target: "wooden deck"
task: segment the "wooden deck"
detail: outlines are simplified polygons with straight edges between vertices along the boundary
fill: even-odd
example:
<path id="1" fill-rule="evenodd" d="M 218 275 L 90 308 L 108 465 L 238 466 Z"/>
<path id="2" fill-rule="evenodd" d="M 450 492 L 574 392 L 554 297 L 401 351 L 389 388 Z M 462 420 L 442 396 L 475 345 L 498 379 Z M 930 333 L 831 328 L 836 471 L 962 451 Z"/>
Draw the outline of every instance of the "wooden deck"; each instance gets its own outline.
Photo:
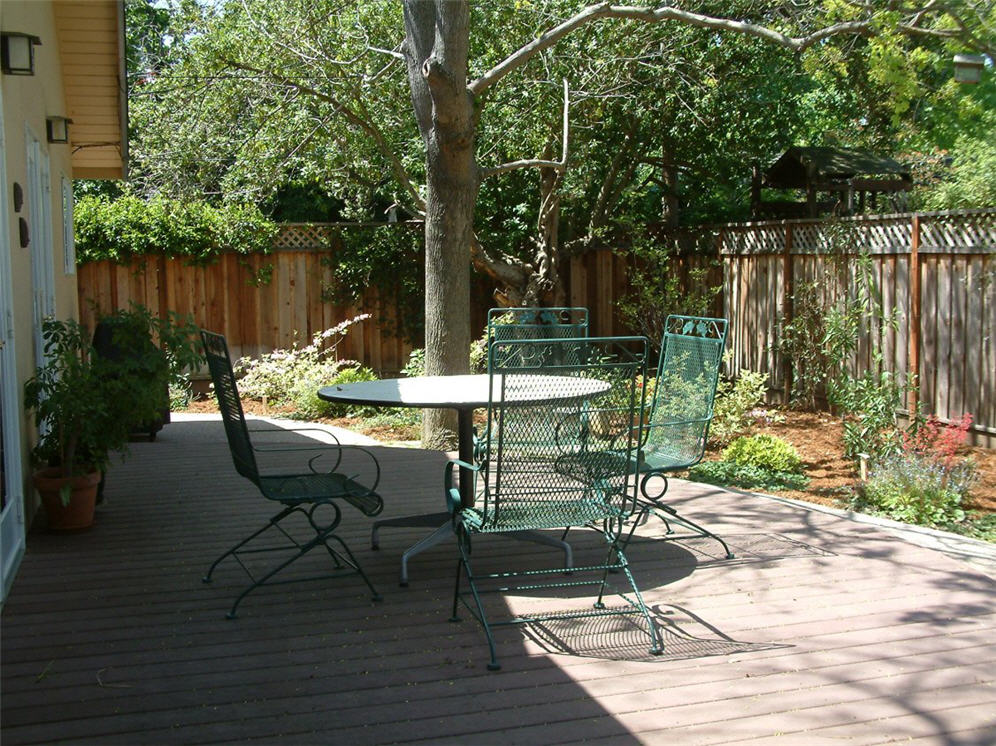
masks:
<path id="1" fill-rule="evenodd" d="M 199 581 L 213 557 L 273 512 L 232 470 L 220 423 L 177 422 L 165 427 L 156 443 L 134 445 L 129 460 L 113 467 L 95 528 L 78 535 L 33 534 L 2 618 L 2 741 L 5 746 L 28 743 L 123 744 L 262 742 L 368 744 L 382 743 L 545 744 L 588 741 L 604 744 L 865 744 L 898 741 L 921 744 L 996 744 L 996 584 L 992 578 L 948 556 L 907 543 L 871 526 L 761 498 L 676 481 L 673 501 L 726 536 L 738 558 L 723 560 L 715 541 L 656 541 L 663 524 L 645 526 L 629 557 L 668 646 L 663 657 L 652 658 L 639 628 L 596 620 L 501 629 L 499 633 L 501 672 L 489 673 L 484 635 L 474 621 L 447 622 L 456 550 L 443 544 L 412 561 L 410 588 L 397 587 L 399 553 L 421 535 L 417 529 L 384 529 L 379 553 L 368 549 L 369 520 L 348 512 L 343 532 L 385 599 L 374 605 L 358 577 L 269 588 L 248 596 L 234 622 L 223 617 L 245 577 L 234 563 L 220 567 L 211 586 Z M 388 515 L 441 509 L 442 454 L 411 449 L 379 449 Z M 525 564 L 552 560 L 552 549 L 496 538 L 474 545 L 479 565 L 516 555 Z M 549 600 L 511 599 L 509 605 L 584 606 L 578 593 Z M 573 540 L 579 563 L 598 543 L 576 531 Z"/>

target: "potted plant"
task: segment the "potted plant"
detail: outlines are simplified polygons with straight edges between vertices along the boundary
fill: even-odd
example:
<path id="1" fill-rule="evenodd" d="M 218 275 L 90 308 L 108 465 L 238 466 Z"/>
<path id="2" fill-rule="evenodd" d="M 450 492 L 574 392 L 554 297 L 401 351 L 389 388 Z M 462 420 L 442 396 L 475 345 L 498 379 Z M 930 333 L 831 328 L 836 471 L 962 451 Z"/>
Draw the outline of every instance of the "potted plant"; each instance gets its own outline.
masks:
<path id="1" fill-rule="evenodd" d="M 171 378 L 198 360 L 194 325 L 171 314 L 164 319 L 153 317 L 146 309 L 134 305 L 130 311 L 118 311 L 100 320 L 110 322 L 119 348 L 139 350 L 140 354 L 109 358 L 96 354 L 88 331 L 74 320 L 44 320 L 43 333 L 46 362 L 24 386 L 25 407 L 33 411 L 39 437 L 32 456 L 39 467 L 33 478 L 48 517 L 50 528 L 57 530 L 81 529 L 92 525 L 98 484 L 113 451 L 125 450 L 133 422 L 152 420 L 161 412 L 163 391 Z"/>

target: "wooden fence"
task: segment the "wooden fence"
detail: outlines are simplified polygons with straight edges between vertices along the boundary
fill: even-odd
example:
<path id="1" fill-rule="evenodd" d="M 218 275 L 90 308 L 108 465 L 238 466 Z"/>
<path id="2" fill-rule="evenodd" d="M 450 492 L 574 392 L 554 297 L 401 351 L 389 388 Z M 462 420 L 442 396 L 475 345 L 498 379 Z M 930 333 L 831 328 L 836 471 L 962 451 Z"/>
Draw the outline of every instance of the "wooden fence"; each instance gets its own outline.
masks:
<path id="1" fill-rule="evenodd" d="M 814 283 L 825 305 L 855 291 L 856 262 L 834 260 L 842 246 L 853 256 L 863 254 L 885 313 L 894 313 L 899 325 L 863 329 L 853 364 L 856 370 L 872 364 L 873 348 L 881 351 L 885 368 L 900 376 L 917 371 L 924 410 L 947 420 L 972 412 L 978 442 L 996 443 L 996 210 L 844 219 L 833 223 L 805 220 L 719 226 L 684 233 L 672 239 L 681 250 L 674 268 L 686 280 L 691 268 L 712 266 L 710 284 L 721 284 L 724 292 L 715 312 L 730 319 L 731 374 L 744 368 L 768 373 L 772 393 L 785 398 L 794 382 L 788 362 L 778 349 L 783 322 L 793 317 L 793 294 L 806 283 Z M 357 359 L 385 374 L 401 370 L 413 345 L 393 334 L 400 313 L 394 301 L 369 290 L 356 306 L 335 305 L 327 300 L 332 271 L 321 258 L 338 249 L 332 229 L 326 226 L 286 226 L 272 255 L 245 257 L 227 254 L 209 266 L 189 266 L 183 261 L 149 257 L 123 266 L 101 261 L 78 268 L 82 319 L 92 321 L 91 302 L 104 311 L 139 302 L 154 310 L 168 309 L 193 314 L 198 324 L 227 334 L 234 355 L 251 355 L 305 341 L 313 334 L 367 310 L 374 318 L 354 328 L 339 351 L 341 358 Z M 629 291 L 634 262 L 626 253 L 601 249 L 571 258 L 563 271 L 571 304 L 589 307 L 593 334 L 631 333 L 619 317 L 618 301 Z M 474 285 L 470 314 L 474 330 L 483 326 L 491 289 L 481 280 Z M 269 282 L 254 284 L 254 278 L 271 273 Z M 421 265 L 398 270 L 422 273 Z"/>

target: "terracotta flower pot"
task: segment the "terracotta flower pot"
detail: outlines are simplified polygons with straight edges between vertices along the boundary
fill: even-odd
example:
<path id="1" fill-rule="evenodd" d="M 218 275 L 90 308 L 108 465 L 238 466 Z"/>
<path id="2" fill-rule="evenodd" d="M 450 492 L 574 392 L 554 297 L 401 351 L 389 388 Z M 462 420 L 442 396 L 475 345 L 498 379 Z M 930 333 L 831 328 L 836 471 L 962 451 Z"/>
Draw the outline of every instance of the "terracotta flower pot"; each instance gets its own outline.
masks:
<path id="1" fill-rule="evenodd" d="M 41 469 L 33 475 L 34 486 L 38 491 L 47 516 L 49 529 L 55 531 L 67 531 L 84 529 L 93 525 L 97 491 L 101 475 L 99 471 L 85 475 L 66 478 L 58 467 Z M 69 483 L 70 493 L 68 505 L 64 505 L 61 495 L 63 486 Z"/>

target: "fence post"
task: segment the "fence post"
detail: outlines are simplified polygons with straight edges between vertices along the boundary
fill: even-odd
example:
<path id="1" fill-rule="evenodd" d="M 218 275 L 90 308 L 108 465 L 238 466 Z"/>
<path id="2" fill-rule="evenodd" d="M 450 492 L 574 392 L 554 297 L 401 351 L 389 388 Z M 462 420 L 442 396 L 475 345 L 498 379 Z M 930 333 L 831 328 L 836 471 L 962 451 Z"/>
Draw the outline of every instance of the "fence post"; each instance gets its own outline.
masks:
<path id="1" fill-rule="evenodd" d="M 907 407 L 911 420 L 915 417 L 919 401 L 920 340 L 921 324 L 921 277 L 919 253 L 920 241 L 920 215 L 915 213 L 912 217 L 911 232 L 911 247 L 909 267 L 910 306 L 908 342 L 908 373 L 913 374 L 915 385 L 907 392 Z"/>
<path id="2" fill-rule="evenodd" d="M 781 332 L 784 332 L 785 327 L 792 323 L 794 316 L 794 263 L 792 255 L 793 237 L 793 227 L 791 223 L 787 223 L 785 227 L 785 245 L 783 255 L 783 287 Z M 793 369 L 790 357 L 781 352 L 781 364 L 784 383 L 783 396 L 783 405 L 789 405 L 791 398 Z"/>

